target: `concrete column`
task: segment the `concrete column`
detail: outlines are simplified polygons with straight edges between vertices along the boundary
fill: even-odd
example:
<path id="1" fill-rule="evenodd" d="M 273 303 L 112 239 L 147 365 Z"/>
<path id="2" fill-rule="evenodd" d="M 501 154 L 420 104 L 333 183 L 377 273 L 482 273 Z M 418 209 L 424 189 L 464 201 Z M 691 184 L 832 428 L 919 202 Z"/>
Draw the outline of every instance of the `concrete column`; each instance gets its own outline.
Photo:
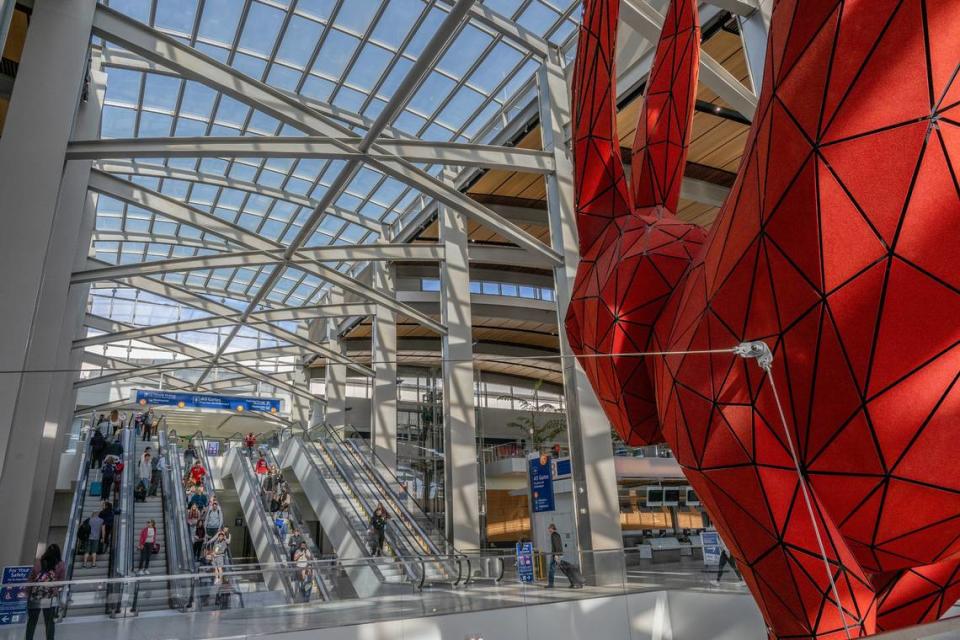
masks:
<path id="1" fill-rule="evenodd" d="M 326 407 L 325 420 L 327 424 L 336 430 L 342 431 L 350 421 L 347 412 L 347 397 L 346 393 L 347 375 L 347 369 L 346 365 L 334 363 L 328 360 L 325 369 L 325 387 Z M 327 345 L 330 349 L 342 352 L 342 344 L 337 333 L 338 324 L 335 319 L 326 320 L 326 333 Z M 346 300 L 342 291 L 332 290 L 328 297 L 328 302 L 332 304 L 342 304 Z"/>
<path id="2" fill-rule="evenodd" d="M 376 375 L 372 381 L 371 408 L 371 439 L 374 453 L 392 470 L 396 470 L 397 462 L 397 339 L 396 314 L 385 307 L 378 305 L 372 328 L 372 367 Z M 374 286 L 381 291 L 394 295 L 394 284 L 395 270 L 392 264 L 378 261 L 374 266 Z"/>
<path id="3" fill-rule="evenodd" d="M 540 113 L 544 149 L 553 152 L 557 170 L 547 178 L 548 214 L 552 246 L 564 257 L 564 264 L 554 268 L 555 293 L 558 317 L 560 349 L 563 356 L 563 374 L 568 438 L 571 452 L 574 507 L 578 541 L 585 576 L 601 584 L 614 584 L 622 580 L 624 568 L 617 488 L 610 426 L 583 370 L 575 359 L 563 328 L 579 260 L 578 240 L 574 206 L 572 159 L 567 149 L 570 92 L 556 51 L 551 50 L 551 58 L 539 71 Z"/>
<path id="4" fill-rule="evenodd" d="M 444 460 L 445 481 L 444 488 L 447 538 L 458 550 L 479 549 L 480 540 L 479 493 L 476 439 L 471 304 L 470 300 L 467 222 L 462 214 L 442 204 L 439 209 L 439 235 L 444 247 L 446 260 L 441 266 L 441 320 L 448 330 L 442 341 Z"/>
<path id="5" fill-rule="evenodd" d="M 31 517 L 40 517 L 38 535 L 42 539 L 49 528 L 59 469 L 59 455 L 68 443 L 76 401 L 76 394 L 73 384 L 82 363 L 83 348 L 73 349 L 73 339 L 81 335 L 89 290 L 88 284 L 71 286 L 68 294 L 65 289 L 68 280 L 64 280 L 59 289 L 43 299 L 47 304 L 58 305 L 64 302 L 61 292 L 66 297 L 59 342 L 56 353 L 58 372 L 52 375 L 47 396 L 44 424 L 45 431 L 57 429 L 57 437 L 43 440 L 37 474 L 46 474 L 46 482 L 35 483 L 34 505 L 43 505 L 41 509 L 31 510 Z M 75 253 L 73 259 L 73 271 L 84 268 L 91 250 L 90 241 L 95 226 L 97 195 L 86 191 L 92 162 L 88 161 L 74 161 L 66 165 L 58 204 L 57 223 L 51 245 L 68 246 L 75 239 Z M 106 85 L 106 74 L 101 70 L 99 56 L 92 61 L 86 97 L 79 107 L 75 132 L 77 138 L 88 139 L 97 137 Z"/>
<path id="6" fill-rule="evenodd" d="M 55 369 L 64 323 L 67 290 L 76 252 L 78 221 L 77 207 L 58 207 L 64 168 L 64 153 L 73 128 L 84 80 L 95 0 L 37 0 L 0 144 L 0 199 L 5 213 L 0 245 L 0 300 L 8 301 L 0 326 L 0 369 L 19 373 L 0 374 L 0 510 L 7 521 L 0 529 L 0 565 L 17 564 L 34 559 L 38 541 L 40 518 L 30 516 L 36 508 L 34 480 L 40 477 L 45 491 L 46 473 L 37 474 L 42 442 L 56 439 L 58 425 L 44 422 L 52 374 L 23 372 Z M 64 233 L 63 225 L 74 224 L 73 234 Z M 60 220 L 59 215 L 73 214 L 74 220 Z"/>

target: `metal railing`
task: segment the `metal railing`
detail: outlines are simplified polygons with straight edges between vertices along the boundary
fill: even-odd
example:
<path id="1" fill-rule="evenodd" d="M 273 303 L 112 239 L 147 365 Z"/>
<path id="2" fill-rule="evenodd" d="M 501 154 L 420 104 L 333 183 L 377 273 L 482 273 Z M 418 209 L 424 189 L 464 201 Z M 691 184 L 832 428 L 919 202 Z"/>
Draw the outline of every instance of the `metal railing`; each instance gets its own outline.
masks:
<path id="1" fill-rule="evenodd" d="M 124 469 L 121 475 L 121 488 L 119 502 L 113 507 L 119 506 L 119 518 L 114 517 L 109 574 L 111 578 L 124 578 L 132 573 L 134 565 L 134 507 L 133 490 L 136 473 L 135 463 L 134 430 L 128 426 L 120 430 Z M 107 613 L 112 616 L 120 615 L 135 589 L 126 582 L 112 582 L 107 591 Z"/>
<path id="2" fill-rule="evenodd" d="M 172 574 L 193 573 L 195 569 L 192 551 L 192 542 L 186 534 L 185 509 L 183 505 L 183 495 L 182 486 L 175 480 L 176 476 L 173 471 L 173 464 L 176 460 L 176 447 L 169 442 L 167 431 L 158 423 L 158 446 L 160 451 L 164 452 L 165 463 L 161 478 L 163 524 L 165 533 L 164 543 L 166 547 L 167 573 Z M 173 580 L 168 583 L 169 606 L 174 609 L 185 610 L 190 606 L 190 584 Z M 165 428 L 165 418 L 161 418 L 162 424 Z"/>
<path id="3" fill-rule="evenodd" d="M 77 533 L 84 518 L 83 506 L 89 483 L 90 467 L 90 441 L 89 437 L 91 430 L 84 430 L 82 427 L 78 444 L 77 453 L 79 460 L 79 466 L 74 486 L 74 493 L 71 504 L 67 530 L 63 550 L 63 557 L 66 562 L 66 579 L 72 581 L 76 558 Z M 69 586 L 60 592 L 58 616 L 61 620 L 66 616 L 71 600 L 71 590 Z M 91 415 L 91 424 L 95 418 L 95 415 Z"/>
<path id="4" fill-rule="evenodd" d="M 306 462 L 315 469 L 317 475 L 326 486 L 326 492 L 334 497 L 332 503 L 342 519 L 349 524 L 353 519 L 356 525 L 347 527 L 349 534 L 361 549 L 367 549 L 369 543 L 358 530 L 358 526 L 365 531 L 368 520 L 364 514 L 359 511 L 357 502 L 350 497 L 350 489 L 344 483 L 344 479 L 336 470 L 331 468 L 327 460 L 309 440 L 300 440 L 306 453 Z M 385 575 L 374 557 L 366 556 L 367 565 L 381 582 L 385 581 Z M 332 486 L 339 489 L 346 502 L 336 499 Z M 408 578 L 419 581 L 422 576 L 412 575 L 407 571 Z"/>

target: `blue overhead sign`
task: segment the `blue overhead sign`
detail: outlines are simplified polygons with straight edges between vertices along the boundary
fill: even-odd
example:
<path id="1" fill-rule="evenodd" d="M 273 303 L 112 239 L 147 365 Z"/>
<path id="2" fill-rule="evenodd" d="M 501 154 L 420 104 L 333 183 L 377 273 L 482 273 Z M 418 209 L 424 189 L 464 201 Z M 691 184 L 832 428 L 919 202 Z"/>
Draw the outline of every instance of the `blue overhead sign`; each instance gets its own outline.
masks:
<path id="1" fill-rule="evenodd" d="M 529 459 L 529 476 L 532 506 L 533 513 L 555 511 L 555 500 L 553 486 L 551 459 L 543 457 Z"/>
<path id="2" fill-rule="evenodd" d="M 32 567 L 27 565 L 24 566 L 10 566 L 4 567 L 2 577 L 2 587 L 0 587 L 0 625 L 17 624 L 26 622 L 27 594 L 24 588 L 17 586 L 7 586 L 28 582 Z"/>
<path id="3" fill-rule="evenodd" d="M 275 414 L 280 411 L 280 400 L 273 398 L 262 398 L 207 394 L 183 392 L 171 392 L 151 390 L 135 390 L 135 402 L 141 406 L 170 406 L 182 408 L 229 410 L 239 412 L 249 411 Z"/>

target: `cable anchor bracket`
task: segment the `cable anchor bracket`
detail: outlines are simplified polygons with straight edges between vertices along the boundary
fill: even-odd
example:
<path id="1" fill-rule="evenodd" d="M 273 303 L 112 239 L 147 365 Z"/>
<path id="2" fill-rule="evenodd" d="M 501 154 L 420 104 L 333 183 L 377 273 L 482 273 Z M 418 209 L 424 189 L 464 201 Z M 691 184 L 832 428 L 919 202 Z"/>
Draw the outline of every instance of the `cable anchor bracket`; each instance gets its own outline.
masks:
<path id="1" fill-rule="evenodd" d="M 734 354 L 746 359 L 756 359 L 759 367 L 769 373 L 772 367 L 773 357 L 772 351 L 766 343 L 762 341 L 752 341 L 748 342 L 744 342 L 736 346 L 733 350 Z"/>

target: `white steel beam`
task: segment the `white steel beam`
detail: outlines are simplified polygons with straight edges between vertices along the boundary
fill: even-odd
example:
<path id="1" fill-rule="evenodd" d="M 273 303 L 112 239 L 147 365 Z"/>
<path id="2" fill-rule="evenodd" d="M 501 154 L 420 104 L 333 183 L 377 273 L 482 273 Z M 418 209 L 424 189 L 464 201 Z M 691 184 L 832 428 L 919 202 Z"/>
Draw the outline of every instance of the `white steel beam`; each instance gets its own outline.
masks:
<path id="1" fill-rule="evenodd" d="M 154 211 L 175 220 L 187 223 L 224 238 L 244 247 L 261 251 L 282 253 L 284 257 L 277 260 L 284 263 L 293 260 L 296 256 L 292 248 L 250 232 L 237 225 L 233 225 L 200 210 L 195 209 L 157 192 L 99 171 L 91 171 L 90 189 Z M 443 327 L 427 316 L 358 282 L 353 278 L 334 269 L 318 263 L 312 264 L 305 260 L 296 265 L 301 269 L 364 297 L 373 302 L 387 306 L 397 312 L 408 316 L 441 335 L 444 331 Z M 259 291 L 270 290 L 265 283 Z"/>
<path id="2" fill-rule="evenodd" d="M 104 161 L 95 163 L 95 168 L 111 174 L 125 174 L 176 180 L 196 183 L 213 185 L 277 199 L 313 209 L 317 207 L 319 201 L 304 196 L 269 186 L 219 175 L 151 164 L 117 161 Z M 383 236 L 383 225 L 376 221 L 333 204 L 326 209 L 327 214 L 366 228 Z"/>
<path id="3" fill-rule="evenodd" d="M 313 136 L 260 136 L 224 137 L 185 137 L 74 140 L 68 145 L 67 160 L 91 160 L 149 158 L 201 158 L 205 157 L 228 158 L 319 158 L 323 159 L 362 160 L 370 158 L 389 163 L 402 159 L 412 163 L 442 164 L 500 169 L 541 174 L 553 171 L 552 158 L 543 151 L 467 143 L 379 139 L 376 148 L 365 153 L 345 147 L 356 143 L 356 138 L 336 138 Z"/>
<path id="4" fill-rule="evenodd" d="M 242 246 L 265 251 L 278 248 L 276 244 L 237 225 L 227 222 L 199 209 L 191 207 L 177 200 L 123 179 L 97 170 L 91 172 L 89 187 L 92 191 L 115 198 L 132 205 L 148 209 L 173 220 L 213 234 Z"/>
<path id="5" fill-rule="evenodd" d="M 132 340 L 140 340 L 144 337 L 210 329 L 236 324 L 242 315 L 238 313 L 232 316 L 218 316 L 112 331 L 108 333 L 78 339 L 73 342 L 74 348 Z M 356 303 L 339 305 L 319 305 L 307 307 L 291 307 L 258 312 L 251 314 L 244 324 L 268 333 L 274 327 L 263 327 L 271 322 L 307 320 L 311 319 L 369 315 L 375 312 L 377 306 L 370 304 Z"/>
<path id="6" fill-rule="evenodd" d="M 220 254 L 168 259 L 87 269 L 73 273 L 72 284 L 121 278 L 208 269 L 245 267 L 284 263 L 284 258 L 275 252 L 255 251 L 240 251 Z M 443 260 L 443 246 L 437 243 L 412 244 L 334 245 L 301 249 L 289 264 L 313 266 L 316 262 L 368 261 L 415 262 L 435 262 Z"/>
<path id="7" fill-rule="evenodd" d="M 93 34 L 168 68 L 185 77 L 213 87 L 246 104 L 254 103 L 256 108 L 277 119 L 303 131 L 329 136 L 350 135 L 349 129 L 331 122 L 326 118 L 269 85 L 255 80 L 214 59 L 202 54 L 185 44 L 119 12 L 102 5 L 98 5 L 93 24 Z"/>
<path id="8" fill-rule="evenodd" d="M 615 584 L 623 574 L 622 538 L 618 515 L 616 477 L 612 452 L 611 427 L 582 368 L 575 359 L 565 332 L 560 330 L 559 339 L 562 360 L 567 432 L 571 453 L 574 511 L 578 549 L 584 553 L 583 562 L 598 585 Z M 564 263 L 553 270 L 558 325 L 563 328 L 580 258 L 575 216 L 572 159 L 564 143 L 565 129 L 562 123 L 569 120 L 570 93 L 557 57 L 547 61 L 540 70 L 539 99 L 544 147 L 555 154 L 558 171 L 547 179 L 549 224 L 552 244 L 564 257 Z M 536 541 L 542 533 L 534 532 Z"/>
<path id="9" fill-rule="evenodd" d="M 168 36 L 99 4 L 94 21 L 94 34 L 119 44 L 145 58 L 163 65 L 188 78 L 210 86 L 299 129 L 305 133 L 342 139 L 354 136 L 351 130 L 273 88 L 212 59 Z M 465 213 L 478 222 L 503 235 L 520 246 L 542 254 L 552 260 L 559 261 L 554 252 L 527 233 L 451 187 L 447 187 L 402 158 L 393 158 L 388 162 L 371 157 L 369 165 Z M 423 50 L 403 81 L 359 143 L 345 146 L 344 150 L 379 156 L 390 153 L 378 145 L 379 137 L 409 98 L 465 15 L 474 4 L 473 0 L 458 0 Z M 294 251 L 311 236 L 324 212 L 346 187 L 360 166 L 359 161 L 350 161 L 332 182 L 314 213 L 291 244 Z"/>

